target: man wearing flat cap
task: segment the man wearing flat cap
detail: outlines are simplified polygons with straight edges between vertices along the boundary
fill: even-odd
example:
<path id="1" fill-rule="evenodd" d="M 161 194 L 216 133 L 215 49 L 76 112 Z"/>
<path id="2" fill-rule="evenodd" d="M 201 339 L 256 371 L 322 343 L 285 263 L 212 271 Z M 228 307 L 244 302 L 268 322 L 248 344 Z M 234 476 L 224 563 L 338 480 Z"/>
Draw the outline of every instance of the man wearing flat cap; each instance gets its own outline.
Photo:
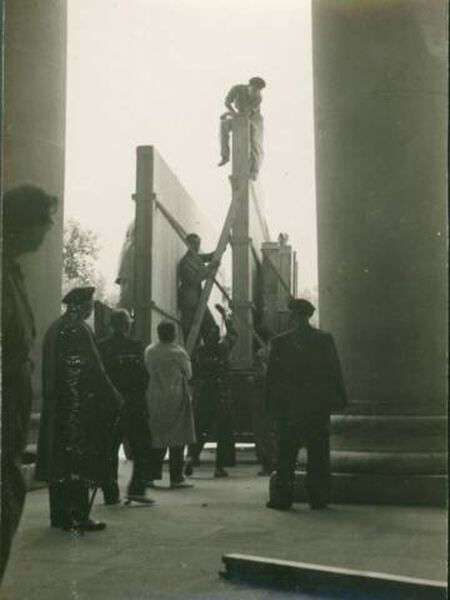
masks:
<path id="1" fill-rule="evenodd" d="M 218 166 L 222 166 L 229 162 L 230 158 L 230 136 L 233 126 L 233 117 L 237 114 L 247 116 L 250 123 L 250 177 L 256 181 L 263 158 L 263 118 L 260 111 L 260 107 L 262 100 L 262 91 L 266 86 L 266 82 L 260 77 L 252 77 L 247 84 L 235 84 L 229 91 L 224 102 L 228 111 L 221 116 L 220 125 L 220 135 L 221 159 Z"/>
<path id="2" fill-rule="evenodd" d="M 104 481 L 108 473 L 108 441 L 109 424 L 115 420 L 122 405 L 122 399 L 106 374 L 90 329 L 85 321 L 93 311 L 94 287 L 80 287 L 71 290 L 63 299 L 67 311 L 51 325 L 44 338 L 42 374 L 43 404 L 37 454 L 36 479 L 49 483 L 50 516 L 51 526 L 66 530 L 97 531 L 105 528 L 105 524 L 88 519 L 89 505 L 89 486 Z"/>
<path id="3" fill-rule="evenodd" d="M 25 498 L 25 486 L 21 473 L 22 454 L 26 444 L 33 391 L 31 380 L 32 365 L 30 356 L 35 336 L 34 318 L 29 302 L 22 270 L 18 261 L 24 254 L 36 252 L 42 244 L 47 232 L 53 224 L 52 216 L 57 207 L 57 199 L 38 187 L 27 184 L 10 189 L 3 195 L 2 314 L 2 379 L 1 444 L 0 581 L 4 573 L 10 551 L 12 539 L 19 523 Z"/>
<path id="4" fill-rule="evenodd" d="M 277 435 L 277 451 L 276 472 L 272 477 L 268 507 L 287 511 L 292 505 L 294 497 L 295 468 L 298 452 L 302 446 L 307 449 L 307 468 L 306 481 L 308 501 L 312 509 L 326 508 L 330 498 L 330 461 L 329 430 L 330 414 L 342 410 L 346 404 L 346 394 L 338 355 L 332 335 L 311 326 L 308 322 L 316 309 L 309 301 L 302 299 L 291 300 L 290 307 L 295 325 L 292 329 L 272 339 L 267 374 L 268 408 L 276 423 Z"/>

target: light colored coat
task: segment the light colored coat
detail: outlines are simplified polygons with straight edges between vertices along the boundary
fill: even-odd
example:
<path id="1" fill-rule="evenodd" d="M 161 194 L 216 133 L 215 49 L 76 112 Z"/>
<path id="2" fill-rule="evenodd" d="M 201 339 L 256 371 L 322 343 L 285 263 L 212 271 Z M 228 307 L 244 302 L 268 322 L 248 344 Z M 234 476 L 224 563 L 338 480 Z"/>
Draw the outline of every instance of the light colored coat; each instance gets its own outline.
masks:
<path id="1" fill-rule="evenodd" d="M 195 432 L 192 405 L 187 381 L 192 377 L 191 362 L 188 354 L 182 347 L 174 343 L 155 342 L 148 347 L 145 352 L 145 364 L 150 377 L 147 392 L 147 400 L 153 448 L 163 448 L 173 446 L 180 446 L 195 442 Z"/>

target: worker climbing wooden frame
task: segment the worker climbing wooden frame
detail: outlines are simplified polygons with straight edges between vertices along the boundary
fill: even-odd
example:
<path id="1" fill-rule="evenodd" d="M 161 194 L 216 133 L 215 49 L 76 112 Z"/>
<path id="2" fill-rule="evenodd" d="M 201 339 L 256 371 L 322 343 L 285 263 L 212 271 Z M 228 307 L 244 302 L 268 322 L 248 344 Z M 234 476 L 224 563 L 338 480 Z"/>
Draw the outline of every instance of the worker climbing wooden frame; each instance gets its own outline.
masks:
<path id="1" fill-rule="evenodd" d="M 187 233 L 174 216 L 156 199 L 155 203 L 157 207 L 165 217 L 179 237 L 197 260 L 199 268 L 203 268 L 204 267 L 203 263 L 196 253 L 191 248 L 187 240 Z M 232 307 L 232 299 L 225 288 L 221 285 L 216 276 L 217 272 L 217 268 L 211 273 L 212 281 L 218 288 L 229 303 Z M 254 328 L 251 328 L 252 336 L 261 347 L 265 347 L 267 345 L 259 335 Z M 206 300 L 205 311 L 209 297 Z M 244 328 L 247 323 L 243 323 Z M 205 310 L 203 313 L 203 319 Z"/>
<path id="2" fill-rule="evenodd" d="M 237 215 L 237 200 L 233 198 L 228 211 L 218 242 L 214 255 L 209 267 L 209 273 L 203 287 L 192 325 L 186 343 L 186 350 L 190 355 L 195 347 L 207 306 L 208 301 L 221 260 L 229 241 L 231 229 Z"/>

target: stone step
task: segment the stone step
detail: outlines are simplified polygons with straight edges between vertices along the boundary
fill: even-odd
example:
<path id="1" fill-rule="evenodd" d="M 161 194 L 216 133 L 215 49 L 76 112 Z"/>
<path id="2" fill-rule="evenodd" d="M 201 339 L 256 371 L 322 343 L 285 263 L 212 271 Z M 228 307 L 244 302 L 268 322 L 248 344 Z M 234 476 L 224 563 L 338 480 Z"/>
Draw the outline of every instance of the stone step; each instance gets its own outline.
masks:
<path id="1" fill-rule="evenodd" d="M 393 473 L 421 475 L 443 475 L 447 474 L 447 457 L 446 453 L 392 452 L 372 452 L 338 451 L 331 450 L 331 463 L 333 472 L 354 473 L 375 473 L 386 474 Z M 236 447 L 236 459 L 239 464 L 257 464 L 254 446 L 245 444 L 245 447 Z M 215 459 L 215 444 L 208 444 L 201 454 L 201 463 L 212 463 Z M 307 455 L 306 450 L 301 450 L 298 456 L 298 465 L 302 470 L 306 467 Z"/>
<path id="2" fill-rule="evenodd" d="M 443 475 L 418 475 L 408 474 L 402 475 L 388 474 L 350 473 L 332 473 L 332 503 L 401 505 L 446 506 L 447 500 L 447 477 Z M 296 472 L 295 491 L 295 502 L 303 502 L 307 501 L 306 490 L 305 472 Z M 270 485 L 273 485 L 272 478 Z"/>
<path id="3" fill-rule="evenodd" d="M 444 475 L 447 473 L 447 457 L 446 453 L 374 452 L 334 451 L 331 452 L 331 464 L 333 472 L 342 473 L 360 473 L 364 474 L 373 473 L 385 474 Z M 307 458 L 305 451 L 301 451 L 298 458 L 298 463 L 300 467 L 305 467 Z"/>
<path id="4" fill-rule="evenodd" d="M 432 402 L 423 402 L 419 404 L 406 401 L 386 401 L 350 402 L 346 410 L 346 414 L 350 415 L 397 416 L 434 416 L 445 417 L 447 409 L 445 401 L 440 403 L 434 399 Z"/>
<path id="5" fill-rule="evenodd" d="M 446 452 L 447 419 L 439 416 L 372 416 L 334 415 L 331 421 L 331 446 L 333 450 L 346 451 L 357 451 L 362 452 L 366 451 L 397 452 L 435 452 L 439 453 Z"/>

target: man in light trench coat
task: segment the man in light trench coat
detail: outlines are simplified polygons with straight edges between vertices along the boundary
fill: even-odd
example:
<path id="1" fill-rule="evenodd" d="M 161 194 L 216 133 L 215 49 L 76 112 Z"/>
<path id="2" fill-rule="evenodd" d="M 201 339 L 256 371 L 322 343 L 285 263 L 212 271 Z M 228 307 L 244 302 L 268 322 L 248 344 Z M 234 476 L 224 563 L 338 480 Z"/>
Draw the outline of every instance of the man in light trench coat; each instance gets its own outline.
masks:
<path id="1" fill-rule="evenodd" d="M 149 382 L 147 392 L 147 397 L 149 420 L 153 448 L 150 469 L 150 487 L 154 486 L 153 481 L 161 479 L 163 460 L 168 448 L 169 450 L 170 488 L 192 487 L 185 479 L 183 475 L 183 458 L 184 446 L 196 441 L 192 406 L 188 383 L 192 375 L 191 362 L 189 355 L 181 346 L 175 343 L 176 335 L 175 325 L 169 321 L 162 321 L 157 328 L 159 340 L 146 348 L 145 355 L 145 363 L 149 376 Z"/>

